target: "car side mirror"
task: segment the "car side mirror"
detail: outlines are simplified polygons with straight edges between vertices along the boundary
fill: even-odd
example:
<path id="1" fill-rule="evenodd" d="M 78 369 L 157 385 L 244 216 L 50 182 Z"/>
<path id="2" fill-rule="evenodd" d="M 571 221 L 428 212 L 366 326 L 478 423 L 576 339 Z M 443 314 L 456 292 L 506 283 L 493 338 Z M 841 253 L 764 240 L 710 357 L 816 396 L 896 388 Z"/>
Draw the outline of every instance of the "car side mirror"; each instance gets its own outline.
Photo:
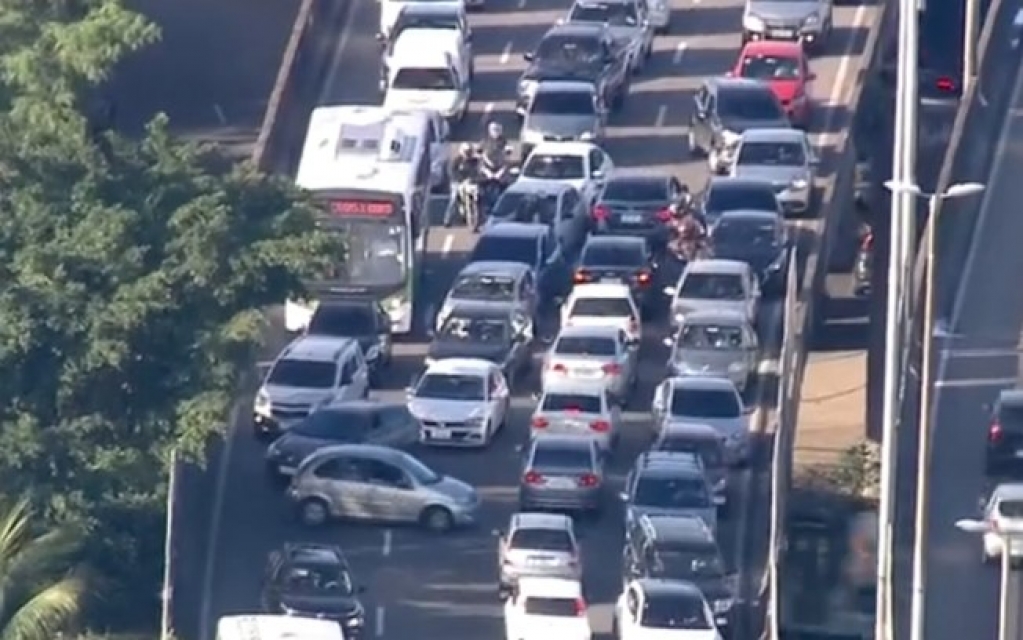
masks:
<path id="1" fill-rule="evenodd" d="M 624 501 L 622 502 L 627 502 L 629 498 L 629 497 L 628 493 L 623 491 L 618 494 L 620 500 Z"/>
<path id="2" fill-rule="evenodd" d="M 519 167 L 511 167 L 509 170 L 509 174 L 517 176 L 521 174 L 521 168 Z"/>
<path id="3" fill-rule="evenodd" d="M 532 62 L 534 59 L 534 54 L 530 52 L 527 52 L 523 54 L 523 59 L 527 62 Z"/>
<path id="4" fill-rule="evenodd" d="M 675 297 L 677 291 L 674 286 L 668 286 L 663 288 L 662 292 L 667 296 Z"/>

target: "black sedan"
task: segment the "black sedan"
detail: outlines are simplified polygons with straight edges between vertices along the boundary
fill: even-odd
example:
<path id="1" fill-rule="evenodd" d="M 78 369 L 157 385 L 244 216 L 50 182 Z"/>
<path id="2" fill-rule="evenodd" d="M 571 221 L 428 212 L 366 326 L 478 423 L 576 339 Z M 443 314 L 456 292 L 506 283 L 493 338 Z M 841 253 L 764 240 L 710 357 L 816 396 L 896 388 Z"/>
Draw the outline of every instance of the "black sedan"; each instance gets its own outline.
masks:
<path id="1" fill-rule="evenodd" d="M 314 312 L 306 331 L 310 335 L 354 338 L 360 343 L 374 379 L 378 377 L 381 370 L 390 363 L 392 346 L 391 323 L 389 316 L 374 299 L 345 299 L 322 300 Z"/>
<path id="2" fill-rule="evenodd" d="M 769 212 L 736 210 L 722 214 L 710 228 L 710 237 L 714 257 L 741 261 L 749 264 L 760 277 L 761 285 L 765 292 L 778 292 L 784 290 L 789 252 L 789 243 L 787 230 L 783 220 L 778 214 Z"/>
<path id="3" fill-rule="evenodd" d="M 699 196 L 696 208 L 710 225 L 722 214 L 728 211 L 749 210 L 783 213 L 772 186 L 768 181 L 746 178 L 715 176 L 710 179 Z"/>
<path id="4" fill-rule="evenodd" d="M 650 309 L 661 289 L 659 285 L 659 265 L 643 238 L 624 236 L 591 236 L 584 245 L 574 277 L 574 284 L 610 282 L 629 285 L 635 302 L 645 309 Z"/>
<path id="5" fill-rule="evenodd" d="M 660 254 L 669 239 L 674 210 L 682 196 L 682 185 L 678 179 L 666 173 L 651 172 L 643 174 L 617 174 L 608 179 L 598 195 L 592 213 L 593 232 L 600 234 L 634 236 L 645 238 L 654 254 Z"/>
<path id="6" fill-rule="evenodd" d="M 533 332 L 531 320 L 516 314 L 513 310 L 495 310 L 483 307 L 474 308 L 470 305 L 459 305 L 446 318 L 438 331 L 433 334 L 427 353 L 427 363 L 448 358 L 476 358 L 490 361 L 500 365 L 507 379 L 513 381 L 528 368 L 531 361 L 531 347 Z"/>
<path id="7" fill-rule="evenodd" d="M 419 431 L 418 424 L 408 411 L 404 404 L 395 404 L 372 400 L 355 400 L 328 406 L 318 410 L 290 429 L 268 447 L 266 455 L 267 467 L 272 476 L 290 477 L 306 457 L 321 447 L 338 444 L 370 444 L 397 447 L 411 446 L 418 441 Z"/>
<path id="8" fill-rule="evenodd" d="M 298 543 L 284 545 L 283 549 L 271 553 L 267 562 L 262 593 L 263 609 L 269 613 L 335 620 L 343 627 L 345 638 L 362 636 L 365 624 L 365 610 L 358 597 L 365 589 L 354 584 L 348 561 L 340 548 L 333 545 Z"/>

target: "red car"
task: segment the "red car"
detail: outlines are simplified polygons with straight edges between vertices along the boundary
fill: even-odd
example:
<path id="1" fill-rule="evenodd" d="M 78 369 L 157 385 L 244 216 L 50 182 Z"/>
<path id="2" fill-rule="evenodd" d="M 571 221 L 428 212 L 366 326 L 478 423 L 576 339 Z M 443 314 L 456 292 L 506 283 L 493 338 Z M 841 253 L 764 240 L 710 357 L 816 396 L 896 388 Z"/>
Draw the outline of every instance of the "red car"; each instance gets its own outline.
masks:
<path id="1" fill-rule="evenodd" d="M 732 76 L 761 80 L 767 82 L 785 110 L 794 126 L 805 129 L 809 125 L 811 108 L 810 99 L 807 92 L 808 84 L 813 78 L 808 59 L 802 46 L 795 42 L 762 40 L 749 42 L 744 47 L 731 74 Z"/>

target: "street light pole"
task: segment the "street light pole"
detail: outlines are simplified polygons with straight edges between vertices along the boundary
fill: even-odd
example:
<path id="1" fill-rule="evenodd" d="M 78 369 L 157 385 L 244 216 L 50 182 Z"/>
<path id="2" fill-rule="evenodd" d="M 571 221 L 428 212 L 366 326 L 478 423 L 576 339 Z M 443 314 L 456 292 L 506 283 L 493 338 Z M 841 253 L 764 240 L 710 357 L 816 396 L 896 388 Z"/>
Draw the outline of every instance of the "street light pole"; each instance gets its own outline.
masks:
<path id="1" fill-rule="evenodd" d="M 963 56 L 963 64 L 962 92 L 964 97 L 976 80 L 977 74 L 978 25 L 980 16 L 978 0 L 966 0 L 965 5 Z"/>

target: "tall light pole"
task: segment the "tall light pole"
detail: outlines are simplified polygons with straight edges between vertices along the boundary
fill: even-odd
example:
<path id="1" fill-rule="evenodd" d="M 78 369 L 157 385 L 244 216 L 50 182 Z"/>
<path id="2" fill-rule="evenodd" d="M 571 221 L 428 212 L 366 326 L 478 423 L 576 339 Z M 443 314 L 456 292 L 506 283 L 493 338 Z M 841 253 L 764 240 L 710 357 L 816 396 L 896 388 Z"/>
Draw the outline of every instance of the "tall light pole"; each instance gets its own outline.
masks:
<path id="1" fill-rule="evenodd" d="M 964 97 L 977 79 L 978 64 L 979 24 L 980 17 L 979 0 L 966 0 L 965 6 L 964 27 L 962 93 Z"/>
<path id="2" fill-rule="evenodd" d="M 1000 557 L 1000 586 L 999 609 L 999 629 L 998 640 L 1010 640 L 1009 617 L 1010 608 L 1018 605 L 1014 602 L 1010 603 L 1011 553 L 1011 539 L 1020 537 L 1023 532 L 1014 530 L 1004 531 L 996 529 L 993 523 L 987 520 L 963 519 L 956 521 L 955 526 L 962 531 L 984 535 L 995 535 L 999 541 Z"/>
<path id="3" fill-rule="evenodd" d="M 928 539 L 929 478 L 928 473 L 930 463 L 933 377 L 932 359 L 933 351 L 935 282 L 937 253 L 936 248 L 937 231 L 942 201 L 980 194 L 985 188 L 984 184 L 970 182 L 951 185 L 942 193 L 925 193 L 915 184 L 898 183 L 891 180 L 884 184 L 892 193 L 905 193 L 917 198 L 927 198 L 929 214 L 924 242 L 926 255 L 924 287 L 923 332 L 921 362 L 920 404 L 918 414 L 918 428 L 917 496 L 915 514 L 912 587 L 911 640 L 925 640 L 925 619 L 926 555 Z"/>

